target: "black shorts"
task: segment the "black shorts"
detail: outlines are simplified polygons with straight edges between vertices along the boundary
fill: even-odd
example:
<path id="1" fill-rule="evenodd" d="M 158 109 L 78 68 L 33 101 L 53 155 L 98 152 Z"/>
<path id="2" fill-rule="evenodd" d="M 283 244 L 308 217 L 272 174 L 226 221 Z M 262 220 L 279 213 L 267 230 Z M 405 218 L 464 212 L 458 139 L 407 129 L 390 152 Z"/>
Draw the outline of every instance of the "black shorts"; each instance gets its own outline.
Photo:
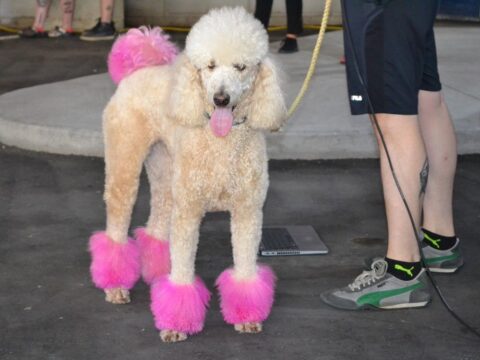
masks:
<path id="1" fill-rule="evenodd" d="M 367 91 L 375 113 L 384 113 L 404 115 L 414 115 L 418 113 L 418 90 L 441 91 L 441 86 L 437 66 L 437 58 L 433 27 L 438 5 L 438 0 L 342 0 L 344 23 L 344 41 L 348 89 L 352 115 L 371 113 L 366 97 Z M 358 63 L 358 71 L 355 65 L 355 57 Z M 359 71 L 365 87 L 359 77 Z"/>

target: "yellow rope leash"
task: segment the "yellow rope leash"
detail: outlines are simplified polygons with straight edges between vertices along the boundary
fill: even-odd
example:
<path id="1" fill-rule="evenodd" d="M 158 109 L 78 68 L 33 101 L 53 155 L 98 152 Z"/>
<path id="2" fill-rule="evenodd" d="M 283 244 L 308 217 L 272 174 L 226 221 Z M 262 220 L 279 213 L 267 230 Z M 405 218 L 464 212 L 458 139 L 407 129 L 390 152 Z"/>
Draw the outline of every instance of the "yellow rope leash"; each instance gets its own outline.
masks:
<path id="1" fill-rule="evenodd" d="M 313 51 L 312 56 L 310 63 L 309 68 L 301 88 L 295 99 L 289 108 L 287 116 L 291 117 L 298 107 L 306 92 L 310 84 L 311 79 L 315 71 L 316 64 L 318 60 L 320 49 L 324 39 L 325 31 L 326 31 L 332 3 L 332 0 L 326 0 L 321 24 L 316 44 Z"/>
<path id="2" fill-rule="evenodd" d="M 18 33 L 19 31 L 19 30 L 9 27 L 1 25 L 0 26 L 0 30 L 3 31 L 11 33 Z"/>

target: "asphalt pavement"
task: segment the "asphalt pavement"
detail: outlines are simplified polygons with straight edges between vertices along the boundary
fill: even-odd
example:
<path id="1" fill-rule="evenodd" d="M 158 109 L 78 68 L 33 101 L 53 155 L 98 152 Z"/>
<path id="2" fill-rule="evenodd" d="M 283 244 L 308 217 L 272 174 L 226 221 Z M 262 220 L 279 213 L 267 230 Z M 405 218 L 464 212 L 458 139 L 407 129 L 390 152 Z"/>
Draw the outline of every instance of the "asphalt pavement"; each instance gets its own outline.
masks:
<path id="1" fill-rule="evenodd" d="M 331 309 L 318 299 L 321 292 L 333 287 L 344 286 L 360 273 L 364 257 L 384 254 L 386 243 L 385 219 L 377 160 L 291 161 L 271 161 L 270 166 L 271 183 L 265 207 L 265 225 L 313 225 L 331 251 L 328 255 L 318 256 L 263 258 L 259 260 L 272 266 L 278 277 L 275 304 L 261 334 L 238 334 L 221 318 L 217 295 L 213 296 L 203 332 L 177 344 L 162 344 L 149 311 L 149 289 L 142 281 L 132 290 L 132 302 L 127 305 L 113 305 L 105 302 L 103 293 L 92 285 L 89 276 L 88 238 L 92 231 L 104 228 L 105 217 L 102 196 L 104 176 L 104 161 L 99 158 L 50 155 L 3 147 L 0 151 L 0 234 L 0 359 L 9 359 L 220 359 L 310 359 L 475 360 L 480 358 L 480 342 L 449 316 L 436 295 L 428 308 L 412 310 L 348 312 Z M 458 312 L 478 329 L 480 325 L 478 256 L 480 249 L 478 230 L 480 215 L 480 156 L 463 156 L 459 160 L 455 191 L 455 221 L 458 234 L 461 238 L 466 264 L 457 274 L 435 276 L 449 302 Z M 206 216 L 201 229 L 197 271 L 212 291 L 215 278 L 232 263 L 228 214 L 217 213 Z M 142 176 L 139 198 L 133 215 L 132 228 L 145 224 L 148 214 L 148 190 L 146 179 Z"/>

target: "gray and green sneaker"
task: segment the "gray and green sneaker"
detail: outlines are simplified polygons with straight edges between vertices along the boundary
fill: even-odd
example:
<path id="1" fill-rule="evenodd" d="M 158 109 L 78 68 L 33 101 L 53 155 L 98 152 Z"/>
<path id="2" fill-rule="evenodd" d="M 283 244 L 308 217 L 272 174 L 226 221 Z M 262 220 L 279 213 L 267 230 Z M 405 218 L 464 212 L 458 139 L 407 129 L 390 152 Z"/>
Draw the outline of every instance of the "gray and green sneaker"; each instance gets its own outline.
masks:
<path id="1" fill-rule="evenodd" d="M 452 248 L 445 250 L 435 249 L 432 242 L 432 246 L 425 244 L 421 247 L 425 258 L 425 263 L 431 272 L 444 273 L 453 273 L 459 269 L 464 263 L 459 244 L 460 242 L 458 237 L 455 244 Z M 424 244 L 428 241 L 426 235 L 424 238 Z"/>
<path id="2" fill-rule="evenodd" d="M 393 309 L 423 307 L 429 303 L 431 297 L 428 285 L 428 281 L 424 268 L 413 280 L 403 281 L 386 272 L 388 266 L 385 260 L 381 259 L 377 259 L 371 265 L 371 270 L 365 270 L 350 284 L 343 288 L 327 291 L 321 294 L 321 299 L 327 304 L 336 308 L 347 310 L 358 310 L 370 308 L 377 309 Z"/>

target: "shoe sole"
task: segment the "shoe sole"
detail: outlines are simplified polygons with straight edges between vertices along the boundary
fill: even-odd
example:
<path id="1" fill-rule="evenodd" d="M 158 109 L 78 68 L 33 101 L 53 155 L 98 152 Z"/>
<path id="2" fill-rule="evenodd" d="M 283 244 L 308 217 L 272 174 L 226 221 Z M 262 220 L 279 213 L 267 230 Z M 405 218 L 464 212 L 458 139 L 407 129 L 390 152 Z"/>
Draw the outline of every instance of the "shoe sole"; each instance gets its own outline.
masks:
<path id="1" fill-rule="evenodd" d="M 115 37 L 115 35 L 111 35 L 113 36 L 105 36 L 92 38 L 90 37 L 84 37 L 80 36 L 80 40 L 89 41 L 98 41 L 113 40 Z"/>
<path id="2" fill-rule="evenodd" d="M 424 307 L 428 305 L 429 301 L 420 302 L 414 303 L 406 303 L 387 306 L 379 306 L 379 307 L 368 304 L 366 304 L 356 308 L 348 308 L 335 305 L 324 301 L 328 305 L 336 309 L 346 311 L 368 311 L 372 310 L 376 311 L 387 310 L 406 309 L 411 308 L 420 308 Z"/>
<path id="3" fill-rule="evenodd" d="M 396 309 L 415 308 L 425 307 L 429 302 L 430 301 L 423 301 L 425 302 L 409 303 L 399 304 L 387 306 L 381 306 L 378 308 L 387 310 Z"/>
<path id="4" fill-rule="evenodd" d="M 429 271 L 433 273 L 452 273 L 456 272 L 459 268 L 432 268 L 428 267 Z"/>
<path id="5" fill-rule="evenodd" d="M 385 306 L 376 306 L 369 304 L 365 304 L 361 306 L 355 308 L 353 307 L 351 308 L 339 306 L 335 303 L 331 303 L 322 296 L 321 297 L 322 301 L 326 304 L 336 309 L 346 311 L 355 311 L 376 310 L 374 311 L 385 310 L 405 309 L 410 308 L 421 308 L 426 306 L 431 301 L 429 300 L 421 302 L 411 303 L 405 303 L 393 305 Z"/>
<path id="6" fill-rule="evenodd" d="M 47 37 L 50 39 L 70 39 L 74 37 L 72 36 L 65 36 L 62 35 L 58 36 L 51 36 Z"/>
<path id="7" fill-rule="evenodd" d="M 460 269 L 464 264 L 463 260 L 455 267 L 444 267 L 446 268 L 438 267 L 428 267 L 429 271 L 433 273 L 437 273 L 450 274 L 454 273 Z"/>

